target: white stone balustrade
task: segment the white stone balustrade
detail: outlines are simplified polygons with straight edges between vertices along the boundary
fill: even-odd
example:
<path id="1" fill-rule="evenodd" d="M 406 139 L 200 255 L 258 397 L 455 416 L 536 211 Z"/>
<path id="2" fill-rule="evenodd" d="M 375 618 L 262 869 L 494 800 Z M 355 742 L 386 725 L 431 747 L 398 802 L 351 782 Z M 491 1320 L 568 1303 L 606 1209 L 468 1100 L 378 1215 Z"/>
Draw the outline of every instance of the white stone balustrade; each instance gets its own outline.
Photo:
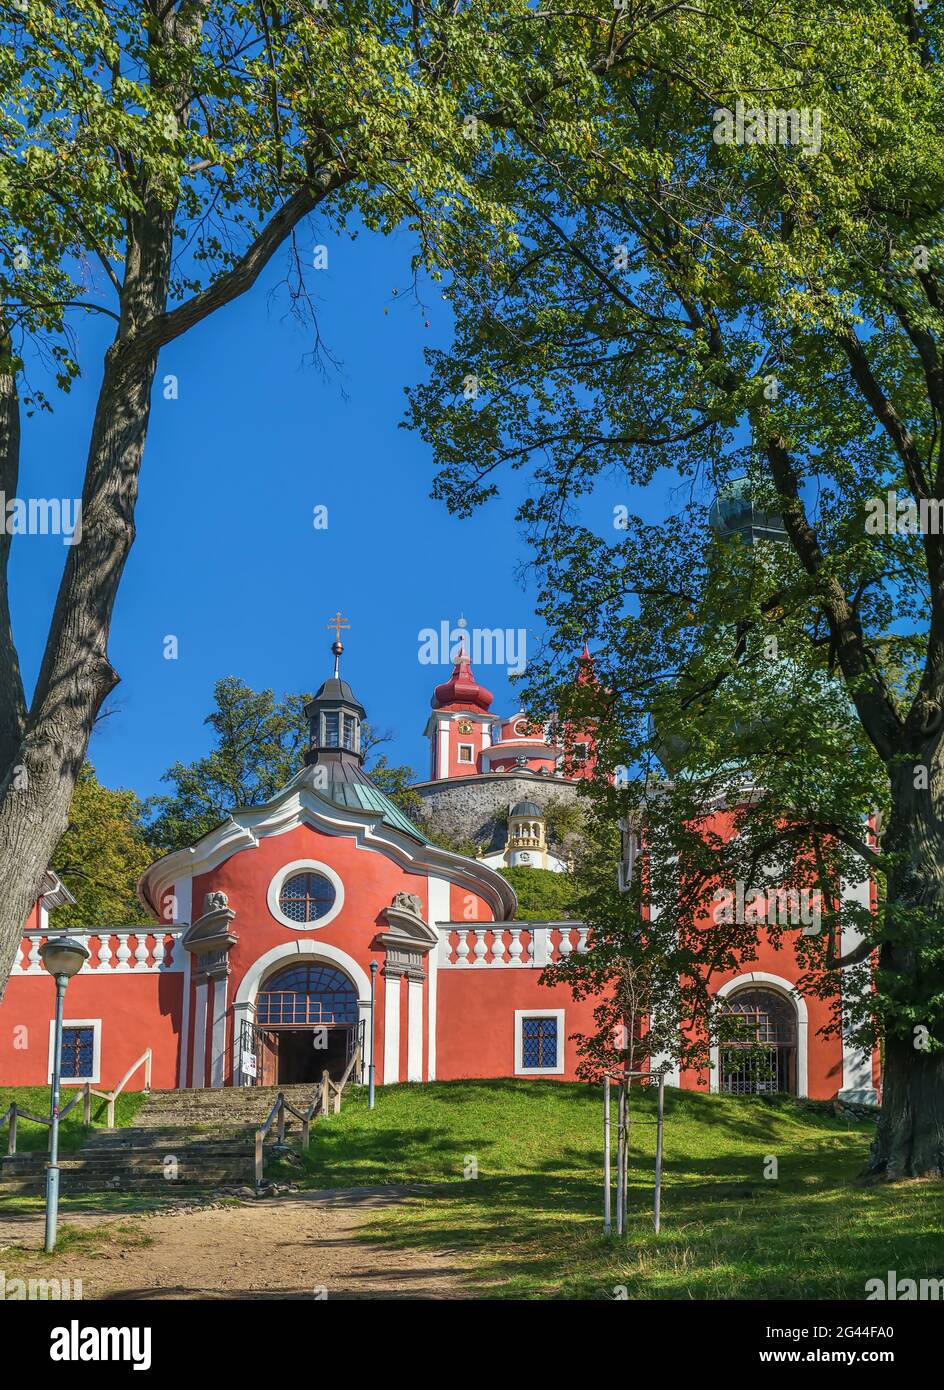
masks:
<path id="1" fill-rule="evenodd" d="M 571 953 L 586 954 L 588 928 L 582 924 L 562 928 L 536 924 L 471 923 L 467 925 L 439 924 L 441 943 L 439 959 L 440 968 L 540 968 L 567 958 Z"/>
<path id="2" fill-rule="evenodd" d="M 69 927 L 68 934 L 81 940 L 89 949 L 91 958 L 83 964 L 80 974 L 134 974 L 175 972 L 183 969 L 183 952 L 179 943 L 186 927 L 171 927 L 160 929 L 127 927 L 101 931 Z M 65 933 L 53 931 L 32 929 L 24 934 L 11 971 L 11 975 L 41 975 L 45 973 L 40 956 L 40 947 L 45 939 Z"/>

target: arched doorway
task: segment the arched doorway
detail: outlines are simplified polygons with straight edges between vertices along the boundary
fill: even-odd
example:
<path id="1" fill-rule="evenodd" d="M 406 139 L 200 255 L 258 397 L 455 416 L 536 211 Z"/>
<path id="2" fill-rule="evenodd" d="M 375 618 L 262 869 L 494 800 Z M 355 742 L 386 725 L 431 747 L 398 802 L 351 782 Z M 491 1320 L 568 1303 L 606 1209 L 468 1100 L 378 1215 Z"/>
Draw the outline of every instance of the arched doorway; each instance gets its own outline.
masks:
<path id="1" fill-rule="evenodd" d="M 730 1094 L 797 1094 L 797 1011 L 793 1002 L 781 992 L 770 988 L 748 987 L 736 991 L 726 998 L 722 1009 L 723 1027 L 720 1048 L 720 1091 Z"/>
<path id="2" fill-rule="evenodd" d="M 255 1020 L 259 1051 L 257 1069 L 259 1083 L 265 1085 L 301 1083 L 319 1081 L 325 1068 L 335 1081 L 342 1074 L 353 1051 L 359 1023 L 358 992 L 353 982 L 343 971 L 328 963 L 313 960 L 291 964 L 273 973 L 261 984 L 256 1001 Z"/>

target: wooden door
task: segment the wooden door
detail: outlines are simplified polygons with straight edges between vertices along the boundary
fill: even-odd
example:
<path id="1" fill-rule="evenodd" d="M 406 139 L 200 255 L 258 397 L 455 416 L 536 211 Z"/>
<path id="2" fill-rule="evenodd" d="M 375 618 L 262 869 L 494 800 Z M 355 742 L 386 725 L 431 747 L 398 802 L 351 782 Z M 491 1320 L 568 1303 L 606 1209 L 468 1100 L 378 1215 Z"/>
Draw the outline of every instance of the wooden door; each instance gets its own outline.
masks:
<path id="1" fill-rule="evenodd" d="M 257 1063 L 258 1077 L 258 1084 L 264 1086 L 273 1086 L 277 1084 L 278 1078 L 279 1033 L 274 1030 L 259 1030 L 259 1055 Z"/>

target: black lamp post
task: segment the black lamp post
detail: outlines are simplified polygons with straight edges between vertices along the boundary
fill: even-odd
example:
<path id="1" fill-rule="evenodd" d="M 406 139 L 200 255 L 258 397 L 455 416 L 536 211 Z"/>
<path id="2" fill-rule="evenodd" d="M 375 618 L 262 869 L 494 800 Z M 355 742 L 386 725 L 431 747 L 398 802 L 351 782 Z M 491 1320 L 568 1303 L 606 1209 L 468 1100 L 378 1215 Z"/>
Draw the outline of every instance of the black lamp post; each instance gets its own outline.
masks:
<path id="1" fill-rule="evenodd" d="M 59 1195 L 58 1134 L 64 994 L 69 979 L 79 972 L 90 953 L 84 944 L 72 937 L 49 937 L 39 949 L 44 968 L 54 977 L 56 984 L 56 1006 L 54 1040 L 49 1161 L 47 1167 L 45 1237 L 45 1250 L 48 1254 L 55 1249 Z"/>

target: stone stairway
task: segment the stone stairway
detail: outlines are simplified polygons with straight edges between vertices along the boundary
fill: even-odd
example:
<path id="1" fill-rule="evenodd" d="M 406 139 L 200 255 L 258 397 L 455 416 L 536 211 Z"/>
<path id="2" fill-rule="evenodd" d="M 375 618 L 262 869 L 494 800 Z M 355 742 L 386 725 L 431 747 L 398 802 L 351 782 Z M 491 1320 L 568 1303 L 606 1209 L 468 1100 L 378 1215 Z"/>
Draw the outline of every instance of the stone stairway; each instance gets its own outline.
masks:
<path id="1" fill-rule="evenodd" d="M 234 1129 L 249 1132 L 264 1123 L 280 1091 L 284 1094 L 286 1101 L 300 1111 L 306 1111 L 315 1097 L 316 1083 L 268 1087 L 226 1087 L 196 1090 L 153 1090 L 136 1117 L 136 1126 L 143 1129 L 184 1127 L 203 1132 L 218 1131 L 231 1133 Z M 299 1123 L 289 1116 L 288 1121 L 297 1127 Z"/>
<path id="2" fill-rule="evenodd" d="M 302 1086 L 226 1088 L 191 1091 L 152 1091 L 137 1115 L 134 1127 L 92 1131 L 82 1149 L 60 1156 L 60 1184 L 62 1195 L 114 1191 L 159 1195 L 172 1193 L 182 1195 L 253 1186 L 254 1130 L 266 1120 L 280 1088 L 291 1105 L 306 1110 L 314 1097 L 315 1085 Z M 47 1159 L 46 1152 L 17 1154 L 0 1158 L 0 1197 L 43 1192 Z M 300 1129 L 299 1122 L 288 1116 L 287 1136 Z"/>

